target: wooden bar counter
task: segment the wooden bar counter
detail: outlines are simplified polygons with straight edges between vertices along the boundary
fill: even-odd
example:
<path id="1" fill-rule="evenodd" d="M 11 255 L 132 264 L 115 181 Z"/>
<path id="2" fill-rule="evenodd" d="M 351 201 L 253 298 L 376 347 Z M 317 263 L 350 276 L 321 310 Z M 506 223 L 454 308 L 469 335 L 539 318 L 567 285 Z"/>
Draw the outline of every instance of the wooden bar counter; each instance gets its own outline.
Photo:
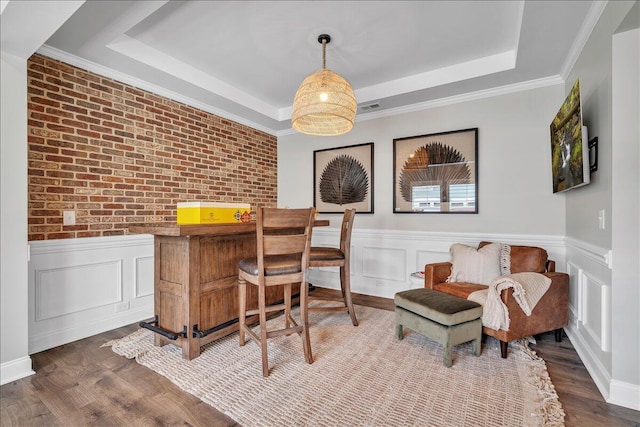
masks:
<path id="1" fill-rule="evenodd" d="M 144 326 L 155 331 L 155 345 L 173 344 L 181 347 L 183 357 L 190 360 L 200 355 L 200 347 L 206 344 L 238 330 L 237 321 L 238 314 L 237 263 L 241 258 L 256 257 L 256 222 L 232 224 L 178 225 L 174 223 L 155 223 L 130 225 L 130 233 L 154 235 L 154 306 L 155 322 Z M 267 290 L 269 304 L 283 299 L 282 286 Z M 255 295 L 249 295 L 248 304 L 257 307 L 257 290 L 253 289 Z M 315 221 L 314 226 L 329 226 L 329 220 Z"/>

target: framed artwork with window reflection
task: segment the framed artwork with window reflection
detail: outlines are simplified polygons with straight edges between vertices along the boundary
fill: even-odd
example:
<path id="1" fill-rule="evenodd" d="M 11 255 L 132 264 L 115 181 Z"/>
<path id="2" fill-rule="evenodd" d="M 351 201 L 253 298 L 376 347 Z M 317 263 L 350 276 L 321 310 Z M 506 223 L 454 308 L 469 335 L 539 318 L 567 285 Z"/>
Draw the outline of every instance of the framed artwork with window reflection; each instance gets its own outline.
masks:
<path id="1" fill-rule="evenodd" d="M 393 191 L 393 213 L 459 213 L 478 214 L 478 128 L 471 128 L 424 135 L 393 139 L 394 148 L 393 169 L 394 182 Z"/>
<path id="2" fill-rule="evenodd" d="M 373 197 L 374 193 L 373 169 L 374 161 L 374 144 L 371 142 L 362 144 L 318 150 L 314 151 L 314 206 L 319 213 L 342 213 L 347 209 L 356 209 L 358 213 L 374 213 Z"/>

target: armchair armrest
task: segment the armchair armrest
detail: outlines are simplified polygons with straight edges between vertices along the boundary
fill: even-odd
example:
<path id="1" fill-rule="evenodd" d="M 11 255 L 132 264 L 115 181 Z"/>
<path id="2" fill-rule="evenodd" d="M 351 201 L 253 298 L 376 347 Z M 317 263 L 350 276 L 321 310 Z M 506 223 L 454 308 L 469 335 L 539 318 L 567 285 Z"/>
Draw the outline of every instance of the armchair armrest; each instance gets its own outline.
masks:
<path id="1" fill-rule="evenodd" d="M 433 289 L 433 285 L 446 282 L 446 279 L 450 276 L 451 272 L 452 264 L 449 262 L 441 262 L 439 263 L 426 264 L 424 273 L 425 277 L 425 288 Z"/>
<path id="2" fill-rule="evenodd" d="M 568 301 L 568 294 L 569 288 L 568 277 L 567 273 L 557 272 L 540 273 L 551 279 L 551 283 L 547 292 L 543 298 L 550 294 L 555 295 L 554 298 L 561 297 L 561 300 L 565 293 Z M 517 303 L 513 294 L 513 288 L 502 289 L 501 298 L 502 300 L 509 308 L 516 307 L 522 312 L 522 310 Z"/>
<path id="3" fill-rule="evenodd" d="M 555 272 L 555 261 L 553 260 L 549 260 L 548 259 L 546 268 L 547 272 Z"/>
<path id="4" fill-rule="evenodd" d="M 507 307 L 511 322 L 509 331 L 495 331 L 485 328 L 485 332 L 503 341 L 508 341 L 561 328 L 568 324 L 569 277 L 566 273 L 556 272 L 542 273 L 553 281 L 548 290 L 535 307 L 530 316 L 526 316 L 516 301 L 513 295 L 513 288 L 509 288 L 502 291 L 501 298 Z"/>

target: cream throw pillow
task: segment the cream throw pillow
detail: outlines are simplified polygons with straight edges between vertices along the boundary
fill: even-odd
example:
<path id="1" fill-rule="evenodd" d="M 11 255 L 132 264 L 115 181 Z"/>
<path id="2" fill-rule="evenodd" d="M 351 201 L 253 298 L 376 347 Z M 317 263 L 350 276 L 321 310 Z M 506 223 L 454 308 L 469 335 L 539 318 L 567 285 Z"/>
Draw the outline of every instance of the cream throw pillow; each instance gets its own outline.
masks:
<path id="1" fill-rule="evenodd" d="M 502 247 L 501 243 L 491 243 L 478 250 L 472 247 L 461 244 L 451 244 L 450 249 L 452 268 L 452 273 L 446 281 L 450 283 L 457 282 L 467 282 L 489 286 L 494 278 L 501 276 L 501 260 Z"/>

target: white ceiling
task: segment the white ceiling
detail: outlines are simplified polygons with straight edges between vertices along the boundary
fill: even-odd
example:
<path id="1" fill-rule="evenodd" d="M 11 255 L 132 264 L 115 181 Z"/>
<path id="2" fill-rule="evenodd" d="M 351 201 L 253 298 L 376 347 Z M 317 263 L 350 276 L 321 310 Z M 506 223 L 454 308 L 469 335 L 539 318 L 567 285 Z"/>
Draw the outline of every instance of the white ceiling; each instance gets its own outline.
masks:
<path id="1" fill-rule="evenodd" d="M 298 86 L 304 77 L 322 67 L 322 49 L 316 38 L 323 33 L 331 34 L 332 40 L 327 47 L 327 67 L 351 81 L 360 107 L 356 121 L 420 108 L 465 97 L 519 90 L 562 82 L 590 33 L 606 2 L 578 1 L 303 1 L 86 1 L 46 42 L 38 52 L 143 88 L 276 135 L 292 132 L 290 123 L 291 105 Z M 379 103 L 380 108 L 366 108 Z"/>

